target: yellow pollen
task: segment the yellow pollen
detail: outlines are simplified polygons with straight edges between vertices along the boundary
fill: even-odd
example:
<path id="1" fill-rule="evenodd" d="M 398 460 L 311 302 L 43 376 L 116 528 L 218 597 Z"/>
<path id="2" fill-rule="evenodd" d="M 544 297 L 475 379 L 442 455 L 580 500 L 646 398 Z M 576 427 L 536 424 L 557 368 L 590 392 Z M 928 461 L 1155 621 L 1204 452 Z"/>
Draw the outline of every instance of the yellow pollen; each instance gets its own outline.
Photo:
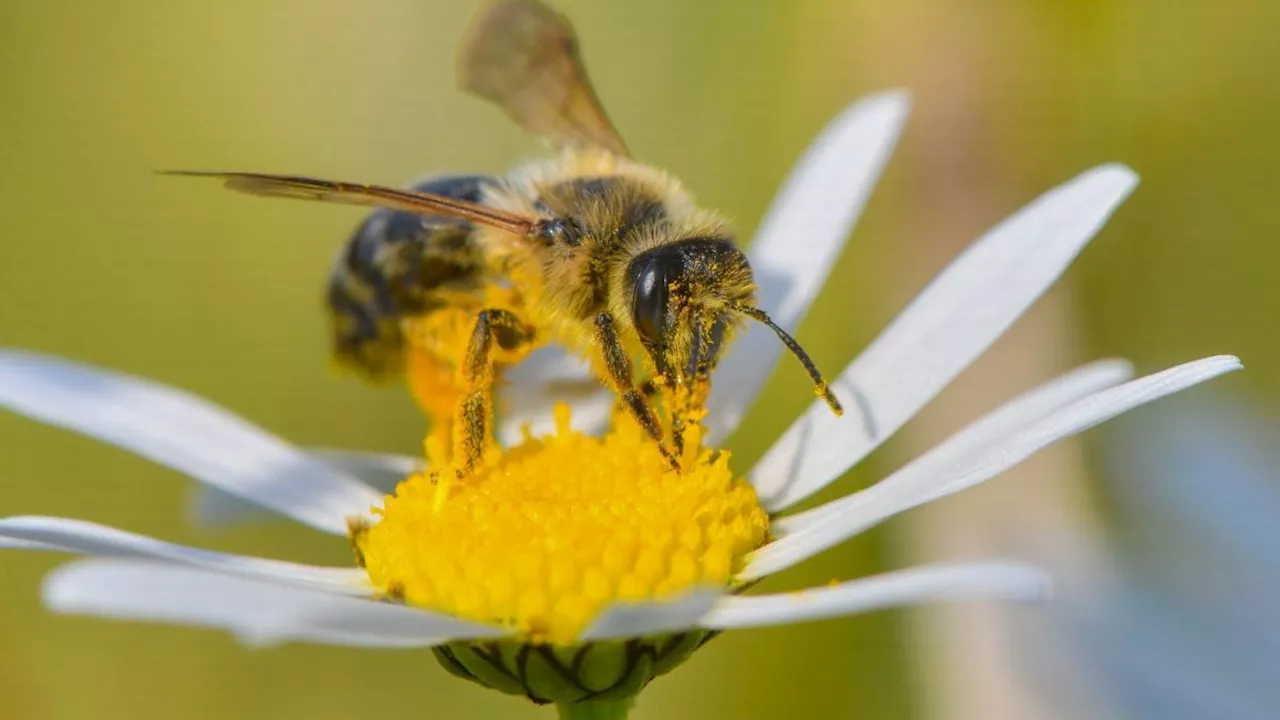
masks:
<path id="1" fill-rule="evenodd" d="M 670 470 L 655 444 L 625 417 L 603 438 L 592 438 L 570 429 L 568 407 L 557 407 L 557 431 L 549 437 L 528 440 L 506 453 L 494 453 L 470 475 L 459 479 L 452 468 L 409 477 L 387 498 L 379 522 L 354 536 L 371 581 L 387 595 L 420 607 L 513 627 L 528 641 L 570 645 L 601 610 L 614 601 L 638 601 L 669 597 L 699 586 L 729 587 L 746 554 L 765 542 L 769 522 L 750 485 L 730 473 L 728 452 L 687 451 L 681 471 Z"/>

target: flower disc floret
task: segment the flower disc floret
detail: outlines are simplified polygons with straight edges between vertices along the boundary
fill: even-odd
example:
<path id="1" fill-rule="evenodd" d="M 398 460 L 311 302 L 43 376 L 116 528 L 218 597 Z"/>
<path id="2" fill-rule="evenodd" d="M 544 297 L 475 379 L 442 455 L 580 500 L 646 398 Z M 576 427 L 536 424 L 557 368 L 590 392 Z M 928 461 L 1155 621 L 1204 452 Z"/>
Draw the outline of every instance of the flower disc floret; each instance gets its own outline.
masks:
<path id="1" fill-rule="evenodd" d="M 750 484 L 730 473 L 728 453 L 705 450 L 688 453 L 681 471 L 669 470 L 657 446 L 632 422 L 622 421 L 603 439 L 570 430 L 568 409 L 558 410 L 558 430 L 548 438 L 532 439 L 490 461 L 462 480 L 450 469 L 410 476 L 387 499 L 378 522 L 354 538 L 372 582 L 387 595 L 417 606 L 510 626 L 534 643 L 571 644 L 600 611 L 614 602 L 645 601 L 670 597 L 698 587 L 727 587 L 747 555 L 766 541 L 768 520 Z"/>

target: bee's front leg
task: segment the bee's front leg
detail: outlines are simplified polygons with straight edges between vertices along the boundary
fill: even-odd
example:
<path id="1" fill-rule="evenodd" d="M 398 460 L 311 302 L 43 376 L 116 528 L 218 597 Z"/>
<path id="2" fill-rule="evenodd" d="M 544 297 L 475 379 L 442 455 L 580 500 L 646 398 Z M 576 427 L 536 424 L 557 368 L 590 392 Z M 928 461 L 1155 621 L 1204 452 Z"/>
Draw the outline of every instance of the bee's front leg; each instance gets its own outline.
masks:
<path id="1" fill-rule="evenodd" d="M 456 408 L 453 426 L 453 457 L 461 474 L 469 473 L 482 458 L 492 433 L 493 415 L 492 389 L 494 376 L 492 352 L 495 343 L 504 350 L 514 350 L 532 339 L 532 330 L 512 312 L 500 309 L 487 309 L 480 312 L 477 316 L 461 367 L 462 397 Z"/>
<path id="2" fill-rule="evenodd" d="M 595 338 L 602 355 L 608 375 L 608 379 L 626 407 L 642 428 L 657 444 L 664 457 L 673 469 L 679 469 L 678 460 L 663 443 L 662 429 L 657 415 L 645 394 L 634 385 L 631 360 L 617 333 L 612 316 L 605 311 L 596 316 L 595 329 Z"/>

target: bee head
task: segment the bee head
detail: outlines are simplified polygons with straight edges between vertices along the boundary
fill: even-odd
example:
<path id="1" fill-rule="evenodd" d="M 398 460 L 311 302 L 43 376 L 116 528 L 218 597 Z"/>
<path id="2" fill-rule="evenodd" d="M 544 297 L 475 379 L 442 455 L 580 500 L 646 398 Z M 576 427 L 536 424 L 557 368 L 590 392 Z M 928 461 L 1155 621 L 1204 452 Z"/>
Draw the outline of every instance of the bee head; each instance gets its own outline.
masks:
<path id="1" fill-rule="evenodd" d="M 727 336 L 737 321 L 736 306 L 750 302 L 754 291 L 752 274 L 745 256 L 727 237 L 700 237 L 680 240 L 649 249 L 633 258 L 629 266 L 631 317 L 634 326 L 658 372 L 672 382 L 683 383 L 709 376 L 717 364 Z"/>
<path id="2" fill-rule="evenodd" d="M 751 269 L 745 256 L 728 238 L 704 237 L 681 240 L 650 249 L 636 256 L 628 266 L 633 325 L 659 373 L 669 381 L 681 385 L 707 379 L 719 361 L 726 337 L 743 317 L 769 327 L 787 349 L 800 361 L 813 383 L 816 392 L 838 416 L 843 412 L 841 405 L 805 351 L 788 333 L 752 304 L 755 286 Z"/>

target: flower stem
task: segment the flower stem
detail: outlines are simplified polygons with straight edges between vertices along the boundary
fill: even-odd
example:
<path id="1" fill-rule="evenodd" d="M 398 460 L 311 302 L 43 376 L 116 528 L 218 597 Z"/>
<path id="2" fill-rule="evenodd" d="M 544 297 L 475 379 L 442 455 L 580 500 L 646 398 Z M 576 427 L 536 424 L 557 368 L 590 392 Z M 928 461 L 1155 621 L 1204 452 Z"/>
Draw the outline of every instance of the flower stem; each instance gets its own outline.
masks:
<path id="1" fill-rule="evenodd" d="M 571 703 L 556 703 L 559 720 L 625 720 L 634 701 L 634 697 L 618 700 L 600 700 Z"/>

